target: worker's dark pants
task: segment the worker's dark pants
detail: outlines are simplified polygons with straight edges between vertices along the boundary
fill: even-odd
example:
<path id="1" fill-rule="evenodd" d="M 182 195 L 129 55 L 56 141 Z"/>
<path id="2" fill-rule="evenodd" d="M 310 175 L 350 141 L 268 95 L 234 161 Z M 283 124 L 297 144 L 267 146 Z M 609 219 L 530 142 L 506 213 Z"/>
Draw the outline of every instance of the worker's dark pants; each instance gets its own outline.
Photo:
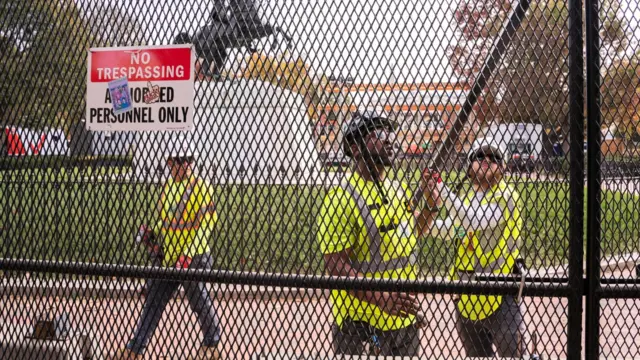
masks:
<path id="1" fill-rule="evenodd" d="M 383 331 L 372 327 L 367 323 L 359 321 L 354 321 L 350 319 L 345 319 L 339 328 L 335 323 L 332 330 L 333 334 L 333 344 L 334 352 L 338 355 L 350 355 L 354 356 L 371 354 L 385 356 L 419 356 L 421 348 L 420 339 L 420 329 L 413 325 L 399 330 Z M 364 350 L 367 343 L 369 347 L 368 351 Z"/>
<path id="2" fill-rule="evenodd" d="M 504 296 L 501 304 L 495 312 L 485 319 L 476 321 L 470 320 L 464 317 L 456 310 L 457 316 L 456 326 L 467 356 L 470 357 L 494 357 L 495 353 L 492 346 L 495 345 L 499 356 L 504 357 L 520 357 L 524 355 L 525 351 L 525 327 L 520 307 L 513 296 Z"/>
<path id="3" fill-rule="evenodd" d="M 127 348 L 138 354 L 143 353 L 159 322 L 166 307 L 181 283 L 171 281 L 150 279 L 147 286 L 148 290 L 145 303 L 132 340 L 128 343 Z M 183 286 L 191 308 L 197 314 L 199 323 L 204 334 L 203 346 L 212 347 L 217 345 L 220 339 L 219 321 L 205 283 L 201 282 L 182 282 Z M 211 255 L 205 254 L 193 258 L 190 268 L 211 269 L 213 261 Z"/>

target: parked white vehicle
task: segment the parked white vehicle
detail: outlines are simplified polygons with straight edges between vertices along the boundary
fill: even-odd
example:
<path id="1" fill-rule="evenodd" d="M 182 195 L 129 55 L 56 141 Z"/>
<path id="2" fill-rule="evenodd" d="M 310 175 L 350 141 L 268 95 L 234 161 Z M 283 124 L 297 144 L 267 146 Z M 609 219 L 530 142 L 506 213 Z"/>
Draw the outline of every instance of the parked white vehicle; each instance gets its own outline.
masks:
<path id="1" fill-rule="evenodd" d="M 525 123 L 511 123 L 507 124 L 493 124 L 481 131 L 481 136 L 475 140 L 480 141 L 486 137 L 490 137 L 499 144 L 505 147 L 508 152 L 507 166 L 510 171 L 525 171 L 530 172 L 534 170 L 537 161 L 541 160 L 543 152 L 543 128 L 541 124 Z"/>

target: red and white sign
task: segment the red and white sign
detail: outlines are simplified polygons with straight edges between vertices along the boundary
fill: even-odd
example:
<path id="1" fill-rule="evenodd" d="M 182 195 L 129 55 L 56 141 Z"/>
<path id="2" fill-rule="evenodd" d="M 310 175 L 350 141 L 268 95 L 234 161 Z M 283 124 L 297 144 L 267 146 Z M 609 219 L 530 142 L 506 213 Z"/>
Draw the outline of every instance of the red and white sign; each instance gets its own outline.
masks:
<path id="1" fill-rule="evenodd" d="M 194 74 L 195 52 L 191 44 L 179 45 L 110 48 L 91 48 L 88 53 L 86 126 L 88 130 L 99 131 L 172 131 L 191 130 L 193 126 Z M 113 111 L 113 102 L 120 99 L 112 99 L 108 85 L 110 81 L 127 78 L 130 96 L 133 106 L 132 110 L 115 115 Z"/>

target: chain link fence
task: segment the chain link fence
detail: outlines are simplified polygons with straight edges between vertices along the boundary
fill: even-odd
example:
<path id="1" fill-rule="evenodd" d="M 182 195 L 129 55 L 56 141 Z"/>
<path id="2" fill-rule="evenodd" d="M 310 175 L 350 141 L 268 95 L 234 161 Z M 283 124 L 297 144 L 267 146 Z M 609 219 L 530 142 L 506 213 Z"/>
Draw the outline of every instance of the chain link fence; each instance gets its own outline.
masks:
<path id="1" fill-rule="evenodd" d="M 637 336 L 639 236 L 638 201 L 639 81 L 638 50 L 640 7 L 633 1 L 427 0 L 323 1 L 192 0 L 144 2 L 99 0 L 0 2 L 0 118 L 3 126 L 0 162 L 1 250 L 0 358 L 185 359 L 327 359 L 341 356 L 390 355 L 408 358 L 438 357 L 625 358 L 638 356 Z M 98 64 L 94 54 L 108 50 L 122 51 L 152 67 L 131 72 L 113 57 Z M 145 61 L 145 56 L 166 48 L 186 50 L 191 57 L 184 69 L 172 68 L 178 55 Z M 110 92 L 109 83 L 124 76 L 129 85 L 123 93 Z M 180 76 L 188 82 L 188 92 L 165 81 Z"/>
<path id="2" fill-rule="evenodd" d="M 588 157 L 588 184 L 593 184 L 588 195 L 588 233 L 594 233 L 588 244 L 587 263 L 588 286 L 593 289 L 603 289 L 588 296 L 586 311 L 594 310 L 586 326 L 594 325 L 586 334 L 588 352 L 605 357 L 637 357 L 639 347 L 619 335 L 621 330 L 630 336 L 638 331 L 636 326 L 627 322 L 627 318 L 637 312 L 638 302 L 636 297 L 627 295 L 636 293 L 638 253 L 637 246 L 638 228 L 633 218 L 618 217 L 608 218 L 606 214 L 611 208 L 635 216 L 638 196 L 637 157 L 638 94 L 636 90 L 638 78 L 637 65 L 637 45 L 640 34 L 635 30 L 640 8 L 636 2 L 591 4 L 587 9 L 587 45 L 587 76 L 591 78 L 587 92 L 589 123 L 588 147 L 594 146 Z M 611 47 L 602 46 L 616 33 L 625 35 L 617 42 L 610 42 Z M 612 165 L 625 175 L 615 178 L 610 177 Z M 612 230 L 621 232 L 621 241 L 613 241 L 611 235 Z M 633 198 L 617 197 L 612 191 L 635 195 Z M 616 24 L 615 29 L 608 27 L 615 22 L 615 18 L 625 19 L 622 23 Z M 597 126 L 602 129 L 599 138 L 596 133 Z M 595 90 L 597 86 L 601 89 L 599 95 Z M 595 50 L 600 44 L 600 51 Z"/>

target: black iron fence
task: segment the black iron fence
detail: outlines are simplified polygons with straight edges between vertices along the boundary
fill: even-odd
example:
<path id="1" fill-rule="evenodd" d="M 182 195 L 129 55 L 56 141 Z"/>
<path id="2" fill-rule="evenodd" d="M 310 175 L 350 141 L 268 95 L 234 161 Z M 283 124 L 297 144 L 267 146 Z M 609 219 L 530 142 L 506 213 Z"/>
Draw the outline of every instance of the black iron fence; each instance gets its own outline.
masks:
<path id="1" fill-rule="evenodd" d="M 333 358 L 341 354 L 455 357 L 629 358 L 639 356 L 637 314 L 640 308 L 636 264 L 640 259 L 639 183 L 636 141 L 640 136 L 640 68 L 638 57 L 640 7 L 633 1 L 437 1 L 176 1 L 42 1 L 16 2 L 0 0 L 0 104 L 4 143 L 0 160 L 1 241 L 0 358 L 188 358 L 260 359 Z M 122 68 L 115 54 L 97 66 L 93 56 L 109 47 L 147 65 L 150 45 L 157 49 L 185 49 L 193 57 L 182 74 L 172 65 L 179 55 L 152 59 L 159 72 Z M 128 83 L 124 93 L 109 92 L 108 83 L 123 77 Z M 174 91 L 173 80 L 193 83 L 193 93 Z M 124 115 L 117 115 L 121 97 L 134 104 Z M 434 191 L 425 168 L 440 174 Z M 172 121 L 193 124 L 176 130 L 165 124 Z M 365 115 L 372 110 L 394 125 Z"/>

